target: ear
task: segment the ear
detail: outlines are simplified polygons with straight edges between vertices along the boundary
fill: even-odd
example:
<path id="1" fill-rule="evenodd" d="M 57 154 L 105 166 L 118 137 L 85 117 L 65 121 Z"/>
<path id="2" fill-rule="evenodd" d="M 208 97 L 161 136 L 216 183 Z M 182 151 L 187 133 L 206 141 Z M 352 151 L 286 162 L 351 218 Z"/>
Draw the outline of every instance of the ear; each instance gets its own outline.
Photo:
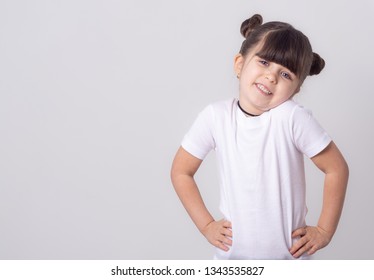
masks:
<path id="1" fill-rule="evenodd" d="M 242 70 L 242 69 L 244 62 L 244 58 L 241 54 L 237 54 L 234 58 L 234 69 L 235 75 L 237 75 L 239 77 Z"/>

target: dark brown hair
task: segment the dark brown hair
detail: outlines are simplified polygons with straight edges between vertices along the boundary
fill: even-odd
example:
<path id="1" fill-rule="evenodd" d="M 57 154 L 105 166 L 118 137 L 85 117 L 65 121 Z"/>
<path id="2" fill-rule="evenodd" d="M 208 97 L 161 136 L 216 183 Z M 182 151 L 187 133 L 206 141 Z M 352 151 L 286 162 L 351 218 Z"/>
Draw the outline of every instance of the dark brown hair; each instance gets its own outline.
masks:
<path id="1" fill-rule="evenodd" d="M 240 52 L 245 58 L 249 51 L 259 43 L 264 44 L 256 55 L 266 60 L 282 65 L 290 70 L 299 78 L 301 83 L 303 82 L 308 75 L 315 75 L 321 72 L 325 65 L 324 60 L 317 54 L 312 51 L 312 48 L 308 38 L 303 33 L 296 29 L 291 25 L 287 23 L 275 21 L 262 24 L 263 19 L 261 15 L 256 14 L 242 23 L 240 30 L 241 34 L 246 38 L 241 47 Z"/>

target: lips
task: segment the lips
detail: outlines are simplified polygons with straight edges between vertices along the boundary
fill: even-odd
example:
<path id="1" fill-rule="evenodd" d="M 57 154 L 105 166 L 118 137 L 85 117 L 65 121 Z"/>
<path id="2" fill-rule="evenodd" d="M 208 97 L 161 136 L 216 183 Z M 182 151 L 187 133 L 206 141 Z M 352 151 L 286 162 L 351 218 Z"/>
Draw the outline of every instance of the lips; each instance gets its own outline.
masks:
<path id="1" fill-rule="evenodd" d="M 259 89 L 260 92 L 268 96 L 272 94 L 272 93 L 267 87 L 262 84 L 258 83 L 254 84 L 256 85 L 257 89 Z"/>

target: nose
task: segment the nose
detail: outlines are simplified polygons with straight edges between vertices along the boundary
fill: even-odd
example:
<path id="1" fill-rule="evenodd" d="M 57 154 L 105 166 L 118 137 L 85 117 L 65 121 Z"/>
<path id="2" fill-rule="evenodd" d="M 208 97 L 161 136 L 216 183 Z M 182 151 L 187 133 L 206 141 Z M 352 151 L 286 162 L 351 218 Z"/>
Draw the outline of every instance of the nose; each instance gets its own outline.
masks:
<path id="1" fill-rule="evenodd" d="M 269 82 L 276 84 L 277 82 L 277 78 L 274 72 L 269 69 L 265 74 L 265 78 L 269 80 Z"/>

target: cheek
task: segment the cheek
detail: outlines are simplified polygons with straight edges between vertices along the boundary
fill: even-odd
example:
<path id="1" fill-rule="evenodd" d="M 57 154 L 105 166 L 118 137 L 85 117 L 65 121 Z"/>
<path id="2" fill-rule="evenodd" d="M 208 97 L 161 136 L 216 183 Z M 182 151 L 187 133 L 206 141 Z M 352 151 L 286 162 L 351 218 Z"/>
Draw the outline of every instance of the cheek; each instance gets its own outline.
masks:
<path id="1" fill-rule="evenodd" d="M 294 92 L 289 89 L 286 91 L 282 92 L 282 94 L 275 95 L 275 99 L 274 97 L 272 106 L 275 107 L 279 106 L 279 105 L 288 100 L 294 96 Z"/>
<path id="2" fill-rule="evenodd" d="M 283 95 L 282 93 L 283 98 L 288 99 L 292 97 L 297 93 L 299 88 L 298 85 L 299 84 L 292 84 L 290 85 L 284 86 L 283 91 L 282 89 Z"/>

